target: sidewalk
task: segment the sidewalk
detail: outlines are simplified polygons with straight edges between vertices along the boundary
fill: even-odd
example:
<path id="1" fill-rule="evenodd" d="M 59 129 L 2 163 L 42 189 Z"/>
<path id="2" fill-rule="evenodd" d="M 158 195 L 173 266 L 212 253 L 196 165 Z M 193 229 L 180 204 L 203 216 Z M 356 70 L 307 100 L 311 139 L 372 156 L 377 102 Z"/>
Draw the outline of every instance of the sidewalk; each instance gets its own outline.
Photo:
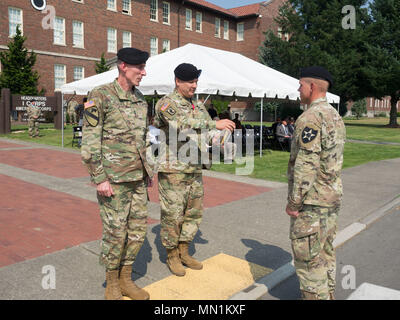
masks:
<path id="1" fill-rule="evenodd" d="M 98 263 L 101 234 L 101 227 L 95 190 L 85 169 L 81 164 L 79 152 L 72 150 L 0 138 L 0 176 L 2 183 L 0 190 L 0 299 L 104 299 L 104 270 Z M 292 258 L 288 235 L 289 219 L 284 210 L 286 204 L 287 188 L 286 184 L 248 178 L 209 171 L 204 171 L 205 196 L 203 221 L 190 251 L 196 258 L 205 262 L 215 272 L 207 274 L 207 270 L 188 275 L 196 289 L 207 285 L 207 281 L 196 278 L 203 274 L 207 280 L 216 272 L 222 272 L 214 281 L 213 286 L 224 288 L 225 282 L 217 283 L 226 273 L 228 277 L 240 276 L 248 269 L 250 276 L 239 287 L 223 291 L 212 299 L 227 299 L 237 294 L 250 292 L 252 283 L 274 276 L 279 268 L 288 264 Z M 362 224 L 367 216 L 373 221 L 373 214 L 392 201 L 400 194 L 400 169 L 400 159 L 392 159 L 363 165 L 343 171 L 344 201 L 339 220 L 339 230 L 347 230 L 357 223 Z M 139 286 L 164 290 L 172 276 L 165 264 L 166 254 L 160 240 L 158 192 L 156 186 L 150 190 L 149 216 L 147 238 L 134 265 L 133 279 Z M 53 267 L 56 273 L 56 289 L 46 288 L 47 265 Z M 174 298 L 185 299 L 178 292 L 174 292 Z"/>

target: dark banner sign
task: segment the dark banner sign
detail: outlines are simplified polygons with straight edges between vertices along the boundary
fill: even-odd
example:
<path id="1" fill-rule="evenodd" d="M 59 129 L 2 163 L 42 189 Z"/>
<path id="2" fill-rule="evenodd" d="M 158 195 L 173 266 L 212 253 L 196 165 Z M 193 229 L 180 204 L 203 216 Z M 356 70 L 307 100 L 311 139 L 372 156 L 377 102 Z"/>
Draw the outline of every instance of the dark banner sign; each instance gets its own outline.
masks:
<path id="1" fill-rule="evenodd" d="M 25 112 L 28 106 L 32 105 L 40 108 L 42 112 L 49 112 L 56 111 L 57 104 L 56 97 L 36 96 L 13 95 L 12 96 L 12 111 L 21 111 Z"/>

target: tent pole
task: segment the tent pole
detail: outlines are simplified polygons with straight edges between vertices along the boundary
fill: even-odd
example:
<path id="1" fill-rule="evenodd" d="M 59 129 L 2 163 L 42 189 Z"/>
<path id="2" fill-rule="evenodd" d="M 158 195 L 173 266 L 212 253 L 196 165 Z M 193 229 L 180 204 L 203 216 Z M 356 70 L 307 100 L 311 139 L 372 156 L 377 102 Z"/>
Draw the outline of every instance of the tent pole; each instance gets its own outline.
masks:
<path id="1" fill-rule="evenodd" d="M 261 98 L 261 112 L 260 129 L 260 159 L 262 156 L 262 137 L 263 129 L 262 131 L 263 117 L 263 98 Z"/>

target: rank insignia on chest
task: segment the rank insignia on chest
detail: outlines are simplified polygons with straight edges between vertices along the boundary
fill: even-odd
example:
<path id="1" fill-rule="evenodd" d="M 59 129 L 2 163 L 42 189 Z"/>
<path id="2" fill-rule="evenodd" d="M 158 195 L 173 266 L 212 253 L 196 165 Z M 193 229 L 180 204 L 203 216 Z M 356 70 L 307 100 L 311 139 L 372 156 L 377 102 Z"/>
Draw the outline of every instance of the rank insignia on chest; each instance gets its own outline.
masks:
<path id="1" fill-rule="evenodd" d="M 95 127 L 98 125 L 99 121 L 99 111 L 97 107 L 97 106 L 94 105 L 88 108 L 85 107 L 85 110 L 84 115 L 86 120 L 90 126 Z"/>
<path id="2" fill-rule="evenodd" d="M 305 144 L 309 143 L 314 140 L 317 136 L 318 134 L 318 130 L 312 129 L 314 128 L 309 128 L 307 125 L 303 130 L 301 136 L 302 142 Z"/>

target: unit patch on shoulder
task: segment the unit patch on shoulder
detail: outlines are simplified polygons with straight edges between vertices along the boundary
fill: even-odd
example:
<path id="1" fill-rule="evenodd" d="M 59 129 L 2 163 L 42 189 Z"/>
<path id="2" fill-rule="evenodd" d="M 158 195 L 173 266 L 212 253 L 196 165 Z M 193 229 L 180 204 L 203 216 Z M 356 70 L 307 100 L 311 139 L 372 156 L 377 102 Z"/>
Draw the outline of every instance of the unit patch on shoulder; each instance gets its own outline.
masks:
<path id="1" fill-rule="evenodd" d="M 174 109 L 171 107 L 167 109 L 166 112 L 172 116 L 175 115 L 176 112 L 175 109 Z"/>
<path id="2" fill-rule="evenodd" d="M 318 134 L 318 130 L 314 129 L 315 128 L 311 128 L 307 126 L 303 129 L 303 130 L 301 134 L 301 139 L 304 145 L 311 142 L 316 138 Z"/>
<path id="3" fill-rule="evenodd" d="M 86 120 L 90 126 L 95 127 L 98 125 L 99 121 L 99 111 L 96 105 L 95 106 L 93 102 L 93 105 L 88 107 L 87 108 L 85 103 L 85 107 L 84 114 Z"/>

